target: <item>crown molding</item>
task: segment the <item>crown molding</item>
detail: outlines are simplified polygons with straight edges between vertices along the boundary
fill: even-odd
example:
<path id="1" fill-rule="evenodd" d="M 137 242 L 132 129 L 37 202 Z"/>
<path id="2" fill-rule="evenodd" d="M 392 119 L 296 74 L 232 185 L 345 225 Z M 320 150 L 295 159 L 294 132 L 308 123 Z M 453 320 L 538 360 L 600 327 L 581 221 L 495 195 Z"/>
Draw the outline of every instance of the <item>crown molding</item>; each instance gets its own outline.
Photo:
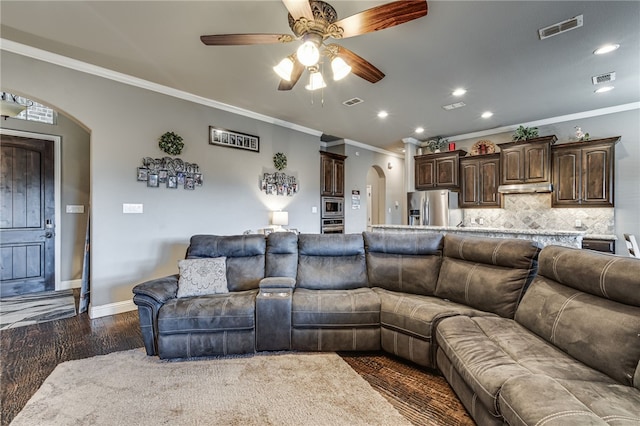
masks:
<path id="1" fill-rule="evenodd" d="M 554 117 L 518 124 L 489 129 L 470 133 L 449 136 L 446 138 L 458 140 L 470 139 L 493 135 L 500 133 L 513 132 L 521 125 L 527 127 L 536 127 L 571 121 L 633 110 L 640 109 L 640 102 L 634 102 L 626 104 L 575 113 Z"/>
<path id="2" fill-rule="evenodd" d="M 0 49 L 9 52 L 56 65 L 143 89 L 170 96 L 202 105 L 233 113 L 239 115 L 315 136 L 320 137 L 322 132 L 317 130 L 241 108 L 203 97 L 187 92 L 152 82 L 98 66 L 40 49 L 2 38 L 0 38 Z"/>

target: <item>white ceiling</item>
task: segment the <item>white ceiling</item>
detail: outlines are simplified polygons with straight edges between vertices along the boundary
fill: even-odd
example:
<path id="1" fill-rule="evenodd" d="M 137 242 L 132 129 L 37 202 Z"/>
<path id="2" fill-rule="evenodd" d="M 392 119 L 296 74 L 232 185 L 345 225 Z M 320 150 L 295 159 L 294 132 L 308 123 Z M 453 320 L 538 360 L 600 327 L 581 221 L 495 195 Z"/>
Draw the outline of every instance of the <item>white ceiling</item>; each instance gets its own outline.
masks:
<path id="1" fill-rule="evenodd" d="M 1 1 L 0 10 L 2 38 L 29 45 L 187 92 L 341 137 L 395 151 L 402 147 L 401 138 L 457 135 L 640 101 L 640 1 L 548 1 L 429 1 L 429 14 L 412 22 L 337 42 L 368 60 L 387 75 L 375 85 L 352 75 L 339 82 L 328 81 L 322 94 L 305 90 L 306 72 L 291 92 L 276 91 L 279 80 L 271 68 L 298 46 L 293 44 L 246 46 L 203 46 L 199 35 L 227 33 L 290 33 L 285 6 L 279 1 Z M 537 29 L 583 14 L 585 26 L 542 41 L 538 39 Z M 340 19 L 388 1 L 337 1 L 331 1 Z M 595 95 L 591 76 L 616 71 L 615 91 Z M 620 50 L 599 57 L 591 53 L 604 43 L 620 43 Z M 462 100 L 468 106 L 447 112 L 441 106 Z M 450 93 L 459 86 L 469 90 L 463 98 L 455 98 Z M 357 96 L 365 102 L 348 108 L 342 102 Z M 390 115 L 382 121 L 375 114 L 384 108 Z M 495 113 L 491 119 L 479 118 L 486 109 Z M 413 133 L 418 125 L 426 129 L 423 135 Z"/>

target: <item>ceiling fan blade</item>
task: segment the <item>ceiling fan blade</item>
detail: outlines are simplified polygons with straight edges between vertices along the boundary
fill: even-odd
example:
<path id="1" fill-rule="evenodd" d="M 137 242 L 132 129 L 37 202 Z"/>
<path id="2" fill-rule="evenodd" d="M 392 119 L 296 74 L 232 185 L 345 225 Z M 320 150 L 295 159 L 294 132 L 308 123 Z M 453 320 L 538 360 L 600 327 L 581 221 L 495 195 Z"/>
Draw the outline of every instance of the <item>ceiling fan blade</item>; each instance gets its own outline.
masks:
<path id="1" fill-rule="evenodd" d="M 290 13 L 294 20 L 298 20 L 301 16 L 313 21 L 314 17 L 310 5 L 309 0 L 282 0 L 289 13 Z"/>
<path id="2" fill-rule="evenodd" d="M 293 36 L 285 34 L 219 34 L 217 35 L 204 35 L 200 37 L 201 41 L 206 45 L 244 45 L 269 44 L 289 42 L 294 40 Z"/>
<path id="3" fill-rule="evenodd" d="M 344 29 L 342 38 L 346 38 L 384 29 L 408 22 L 426 15 L 428 11 L 427 1 L 423 0 L 417 1 L 396 1 L 369 9 L 338 21 L 334 24 Z"/>
<path id="4" fill-rule="evenodd" d="M 372 83 L 376 83 L 386 76 L 385 74 L 363 58 L 351 51 L 341 46 L 335 45 L 331 45 L 339 47 L 338 48 L 337 56 L 342 58 L 348 65 L 352 67 L 352 73 Z"/>
<path id="5" fill-rule="evenodd" d="M 279 84 L 278 89 L 283 91 L 290 90 L 294 87 L 300 78 L 306 67 L 296 60 L 295 59 L 294 65 L 291 76 L 291 80 L 289 81 L 282 79 Z"/>

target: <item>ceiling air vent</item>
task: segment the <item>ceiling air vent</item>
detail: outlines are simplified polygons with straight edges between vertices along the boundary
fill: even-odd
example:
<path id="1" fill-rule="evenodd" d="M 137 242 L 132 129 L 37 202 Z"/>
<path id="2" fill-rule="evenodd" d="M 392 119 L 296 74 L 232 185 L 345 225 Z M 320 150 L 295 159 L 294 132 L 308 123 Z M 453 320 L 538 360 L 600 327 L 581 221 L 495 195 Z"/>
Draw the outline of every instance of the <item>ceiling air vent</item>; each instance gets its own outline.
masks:
<path id="1" fill-rule="evenodd" d="M 615 80 L 616 76 L 616 72 L 610 72 L 608 73 L 607 73 L 595 76 L 592 77 L 592 81 L 593 85 L 595 85 L 609 82 Z"/>
<path id="2" fill-rule="evenodd" d="M 541 40 L 563 33 L 583 26 L 583 15 L 579 15 L 573 18 L 539 29 L 538 32 L 539 36 L 540 40 Z"/>
<path id="3" fill-rule="evenodd" d="M 354 97 L 354 98 L 347 100 L 343 102 L 342 101 L 343 105 L 350 107 L 358 104 L 364 102 L 363 100 L 357 97 Z"/>
<path id="4" fill-rule="evenodd" d="M 442 108 L 448 111 L 466 106 L 467 105 L 463 102 L 458 102 L 451 104 L 442 106 Z"/>

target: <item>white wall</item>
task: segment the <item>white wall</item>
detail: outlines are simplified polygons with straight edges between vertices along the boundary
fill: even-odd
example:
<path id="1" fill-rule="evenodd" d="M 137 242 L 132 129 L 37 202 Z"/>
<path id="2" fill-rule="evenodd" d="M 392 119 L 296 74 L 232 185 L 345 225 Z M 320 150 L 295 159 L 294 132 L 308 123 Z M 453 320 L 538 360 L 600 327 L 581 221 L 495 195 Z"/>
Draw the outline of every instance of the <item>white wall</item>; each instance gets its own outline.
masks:
<path id="1" fill-rule="evenodd" d="M 92 256 L 91 271 L 92 309 L 132 300 L 131 288 L 139 282 L 177 272 L 176 262 L 183 257 L 190 236 L 199 233 L 234 234 L 268 225 L 270 210 L 283 208 L 289 212 L 290 226 L 309 233 L 319 233 L 319 214 L 311 214 L 311 206 L 319 206 L 319 138 L 311 135 L 80 72 L 3 51 L 1 61 L 2 89 L 39 99 L 82 123 L 91 131 L 91 154 Z M 186 145 L 181 158 L 185 161 L 198 163 L 204 175 L 204 186 L 188 191 L 183 189 L 147 188 L 144 183 L 136 181 L 136 170 L 144 156 L 158 157 L 165 156 L 157 146 L 157 138 L 166 131 L 175 131 L 183 137 Z M 285 173 L 297 175 L 301 191 L 293 197 L 267 195 L 259 191 L 258 178 L 265 171 L 274 171 L 272 157 L 275 152 L 284 152 L 289 159 Z M 235 130 L 260 137 L 260 153 L 208 145 L 208 125 Z M 144 215 L 122 214 L 122 203 L 140 203 L 144 205 Z"/>

